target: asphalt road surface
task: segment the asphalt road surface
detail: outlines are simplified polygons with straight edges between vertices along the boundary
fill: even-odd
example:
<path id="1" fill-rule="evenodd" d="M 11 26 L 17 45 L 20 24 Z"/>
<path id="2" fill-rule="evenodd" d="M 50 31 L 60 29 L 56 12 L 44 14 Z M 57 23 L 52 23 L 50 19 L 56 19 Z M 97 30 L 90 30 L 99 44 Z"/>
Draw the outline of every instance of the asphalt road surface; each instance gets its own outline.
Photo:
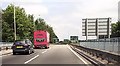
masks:
<path id="1" fill-rule="evenodd" d="M 48 49 L 35 49 L 35 53 L 33 53 L 29 55 L 11 55 L 13 54 L 6 55 L 2 57 L 2 64 L 89 64 L 89 62 L 76 53 L 71 49 L 69 45 L 50 45 L 50 48 Z"/>

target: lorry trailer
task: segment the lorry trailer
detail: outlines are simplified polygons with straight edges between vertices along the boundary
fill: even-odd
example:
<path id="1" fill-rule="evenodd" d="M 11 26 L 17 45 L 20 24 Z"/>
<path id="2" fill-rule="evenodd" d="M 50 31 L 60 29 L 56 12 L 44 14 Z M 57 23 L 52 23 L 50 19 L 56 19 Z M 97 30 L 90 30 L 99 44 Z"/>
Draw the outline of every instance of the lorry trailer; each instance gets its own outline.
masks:
<path id="1" fill-rule="evenodd" d="M 35 31 L 34 32 L 34 48 L 47 48 L 45 49 L 49 48 L 49 33 L 47 31 L 41 30 L 37 30 Z"/>

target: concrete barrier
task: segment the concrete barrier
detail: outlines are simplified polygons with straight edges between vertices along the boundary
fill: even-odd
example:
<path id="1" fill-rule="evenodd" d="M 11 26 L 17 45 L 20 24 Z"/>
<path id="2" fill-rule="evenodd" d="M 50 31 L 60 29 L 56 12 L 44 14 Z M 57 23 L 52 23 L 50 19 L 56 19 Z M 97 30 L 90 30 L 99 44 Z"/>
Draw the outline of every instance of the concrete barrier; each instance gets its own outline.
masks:
<path id="1" fill-rule="evenodd" d="M 86 48 L 97 49 L 105 51 L 110 51 L 108 52 L 120 54 L 120 37 L 116 37 L 118 38 L 110 38 L 102 39 L 96 40 L 98 39 L 92 40 L 88 40 L 80 41 L 80 44 L 77 45 L 81 46 L 86 47 Z"/>
<path id="2" fill-rule="evenodd" d="M 11 54 L 12 53 L 12 49 L 7 49 L 9 50 L 4 50 L 0 51 L 0 56 L 5 55 Z"/>
<path id="3" fill-rule="evenodd" d="M 0 42 L 0 52 L 2 50 L 6 50 L 11 49 L 11 48 L 13 44 L 12 42 Z"/>
<path id="4" fill-rule="evenodd" d="M 11 48 L 13 44 L 12 42 L 0 42 L 0 56 L 5 55 L 12 53 L 12 49 Z"/>

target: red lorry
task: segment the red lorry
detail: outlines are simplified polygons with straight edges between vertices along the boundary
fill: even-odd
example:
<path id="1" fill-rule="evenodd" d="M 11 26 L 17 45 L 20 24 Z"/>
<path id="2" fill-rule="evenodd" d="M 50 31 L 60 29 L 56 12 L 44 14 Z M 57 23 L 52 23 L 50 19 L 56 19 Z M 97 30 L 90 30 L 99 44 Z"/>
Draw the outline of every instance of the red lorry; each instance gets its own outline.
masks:
<path id="1" fill-rule="evenodd" d="M 34 47 L 37 48 L 47 48 L 45 49 L 49 48 L 49 33 L 47 31 L 41 30 L 38 30 L 34 31 Z"/>

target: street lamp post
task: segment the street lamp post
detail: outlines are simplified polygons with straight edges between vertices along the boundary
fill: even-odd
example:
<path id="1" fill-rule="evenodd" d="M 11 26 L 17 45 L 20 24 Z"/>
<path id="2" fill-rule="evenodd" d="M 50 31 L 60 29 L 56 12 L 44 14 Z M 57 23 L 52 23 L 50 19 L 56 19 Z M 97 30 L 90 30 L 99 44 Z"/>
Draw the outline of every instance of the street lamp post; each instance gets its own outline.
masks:
<path id="1" fill-rule="evenodd" d="M 15 4 L 14 6 L 14 40 L 16 40 L 16 26 L 15 15 Z"/>

